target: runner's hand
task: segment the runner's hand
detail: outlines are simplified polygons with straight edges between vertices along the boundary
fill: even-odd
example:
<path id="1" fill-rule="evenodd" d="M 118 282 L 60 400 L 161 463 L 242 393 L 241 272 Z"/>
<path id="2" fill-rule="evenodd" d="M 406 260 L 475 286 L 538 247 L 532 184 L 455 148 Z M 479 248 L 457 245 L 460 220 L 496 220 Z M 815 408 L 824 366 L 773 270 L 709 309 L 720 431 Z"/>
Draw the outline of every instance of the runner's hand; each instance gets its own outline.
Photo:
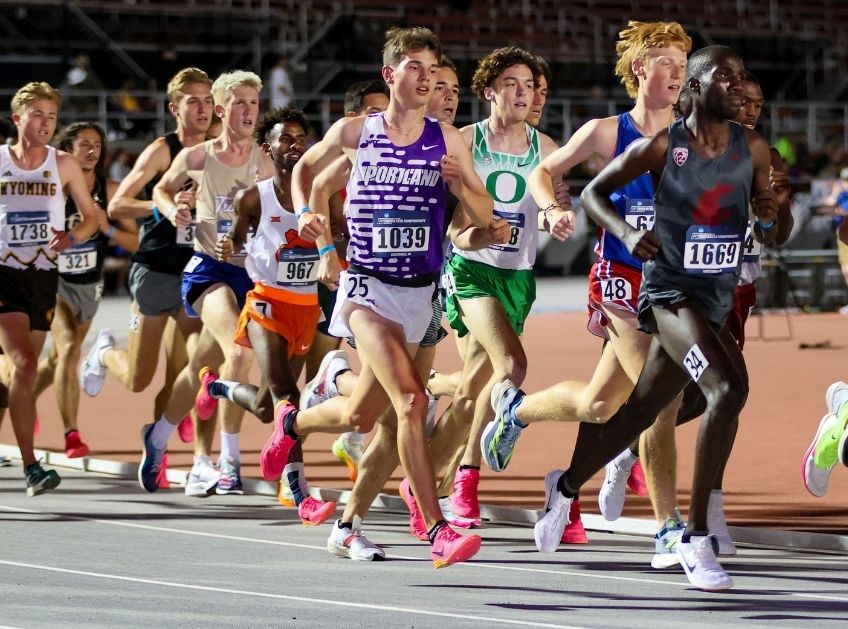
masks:
<path id="1" fill-rule="evenodd" d="M 569 186 L 564 182 L 560 181 L 554 185 L 555 200 L 562 210 L 570 210 L 572 206 L 572 200 Z"/>
<path id="2" fill-rule="evenodd" d="M 777 194 L 772 188 L 768 188 L 759 192 L 753 200 L 753 210 L 758 220 L 764 223 L 771 223 L 777 220 L 778 201 Z"/>
<path id="3" fill-rule="evenodd" d="M 661 246 L 659 239 L 653 231 L 641 230 L 631 230 L 623 240 L 628 251 L 635 257 L 640 260 L 645 261 L 654 257 L 659 250 Z"/>
<path id="4" fill-rule="evenodd" d="M 178 205 L 183 204 L 190 208 L 196 207 L 196 198 L 195 193 L 193 188 L 188 190 L 182 190 L 177 193 L 174 198 L 174 202 Z"/>
<path id="5" fill-rule="evenodd" d="M 509 242 L 511 235 L 511 229 L 507 221 L 499 217 L 493 217 L 492 221 L 487 228 L 487 234 L 492 244 L 505 244 Z"/>
<path id="6" fill-rule="evenodd" d="M 458 162 L 455 157 L 448 155 L 444 155 L 441 159 L 440 163 L 442 178 L 445 183 L 449 185 L 455 182 L 461 181 L 461 171 Z"/>
<path id="7" fill-rule="evenodd" d="M 306 211 L 299 216 L 298 221 L 298 235 L 305 240 L 313 243 L 317 238 L 323 234 L 326 228 L 326 220 L 324 216 L 320 214 L 316 214 L 310 211 Z"/>
<path id="8" fill-rule="evenodd" d="M 337 290 L 341 270 L 341 265 L 337 254 L 333 251 L 320 257 L 318 271 L 318 280 L 322 283 L 329 289 L 333 291 Z"/>
<path id="9" fill-rule="evenodd" d="M 229 236 L 225 234 L 215 243 L 215 252 L 219 261 L 226 261 L 235 254 L 233 242 Z"/>
<path id="10" fill-rule="evenodd" d="M 184 203 L 178 203 L 175 209 L 171 210 L 167 217 L 170 222 L 177 228 L 190 226 L 192 220 L 191 211 L 189 206 Z"/>
<path id="11" fill-rule="evenodd" d="M 789 201 L 790 195 L 789 175 L 785 171 L 771 170 L 770 175 L 770 186 L 776 192 L 778 205 L 783 205 Z"/>
<path id="12" fill-rule="evenodd" d="M 545 218 L 548 224 L 548 231 L 552 237 L 560 241 L 565 241 L 575 232 L 576 217 L 575 213 L 569 209 L 560 209 L 554 208 L 545 212 Z"/>
<path id="13" fill-rule="evenodd" d="M 51 227 L 51 231 L 53 232 L 53 236 L 49 244 L 49 247 L 56 252 L 61 252 L 73 246 L 74 243 L 69 232 L 55 229 Z"/>

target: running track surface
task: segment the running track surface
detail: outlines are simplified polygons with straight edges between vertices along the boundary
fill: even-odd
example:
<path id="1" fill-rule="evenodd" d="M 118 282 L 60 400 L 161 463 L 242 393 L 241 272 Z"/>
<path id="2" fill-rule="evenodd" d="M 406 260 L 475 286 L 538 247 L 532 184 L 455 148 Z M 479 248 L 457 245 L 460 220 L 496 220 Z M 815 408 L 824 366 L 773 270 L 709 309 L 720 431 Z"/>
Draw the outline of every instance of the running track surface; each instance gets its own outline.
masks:
<path id="1" fill-rule="evenodd" d="M 750 394 L 724 484 L 725 502 L 729 524 L 846 534 L 848 530 L 848 469 L 840 467 L 833 472 L 829 493 L 821 499 L 807 495 L 800 478 L 801 459 L 825 410 L 824 392 L 831 381 L 848 378 L 845 366 L 848 319 L 837 314 L 793 315 L 794 336 L 793 340 L 749 340 L 745 354 L 751 377 Z M 588 380 L 600 353 L 600 342 L 586 331 L 583 313 L 562 312 L 530 315 L 524 338 L 530 365 L 524 389 L 531 392 L 564 379 Z M 541 507 L 544 474 L 552 468 L 568 466 L 577 426 L 551 423 L 534 425 L 521 436 L 509 469 L 500 475 L 484 470 L 480 488 L 482 503 Z M 110 377 L 98 399 L 82 397 L 79 421 L 83 436 L 95 457 L 137 462 L 140 449 L 139 428 L 152 419 L 153 398 L 161 381 L 161 374 L 147 391 L 132 395 Z M 305 447 L 307 473 L 312 486 L 350 489 L 345 468 L 329 453 L 332 436 L 312 435 Z M 693 445 L 700 421 L 677 429 L 679 502 L 685 516 L 691 482 Z M 244 475 L 259 477 L 258 454 L 268 435 L 270 428 L 246 413 L 241 442 Z M 59 451 L 63 448 L 62 428 L 50 388 L 37 403 L 42 424 L 36 447 Z M 450 337 L 440 344 L 435 366 L 441 370 L 459 369 L 460 364 Z M 169 457 L 171 468 L 190 467 L 191 449 L 173 436 Z M 624 516 L 651 518 L 649 500 L 628 494 Z M 602 472 L 582 491 L 583 512 L 598 513 L 596 498 Z M 788 325 L 782 315 L 769 315 L 764 318 L 766 337 L 784 336 Z M 0 429 L 0 443 L 14 444 L 10 423 L 7 418 Z M 68 479 L 57 493 L 73 495 L 75 480 Z M 402 475 L 398 468 L 386 490 L 393 493 Z M 757 336 L 758 317 L 749 320 L 748 335 Z M 826 349 L 799 349 L 800 344 L 814 345 L 830 341 Z M 139 491 L 133 500 L 161 499 L 162 492 L 150 498 Z M 43 500 L 39 498 L 30 501 L 35 509 Z M 20 479 L 20 466 L 15 466 L 13 475 Z M 89 344 L 96 331 L 96 327 L 89 334 Z"/>

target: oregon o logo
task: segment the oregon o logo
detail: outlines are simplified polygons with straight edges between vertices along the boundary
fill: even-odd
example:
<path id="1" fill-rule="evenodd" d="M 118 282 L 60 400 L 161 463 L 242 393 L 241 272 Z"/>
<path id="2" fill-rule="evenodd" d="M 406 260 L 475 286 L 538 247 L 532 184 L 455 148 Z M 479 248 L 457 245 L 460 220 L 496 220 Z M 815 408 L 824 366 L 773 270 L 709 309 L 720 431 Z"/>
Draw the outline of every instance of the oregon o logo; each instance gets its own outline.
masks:
<path id="1" fill-rule="evenodd" d="M 526 180 L 520 175 L 514 172 L 505 170 L 499 170 L 491 173 L 486 180 L 486 188 L 492 198 L 499 203 L 511 204 L 516 203 L 524 197 L 526 190 Z"/>

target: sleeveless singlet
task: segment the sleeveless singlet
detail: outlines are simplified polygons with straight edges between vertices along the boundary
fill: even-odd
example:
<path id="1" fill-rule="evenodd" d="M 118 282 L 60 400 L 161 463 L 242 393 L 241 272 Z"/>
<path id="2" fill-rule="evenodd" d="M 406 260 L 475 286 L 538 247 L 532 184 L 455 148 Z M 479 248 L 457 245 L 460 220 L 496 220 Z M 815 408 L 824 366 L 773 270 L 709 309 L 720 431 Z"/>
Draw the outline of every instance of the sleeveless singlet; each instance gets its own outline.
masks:
<path id="1" fill-rule="evenodd" d="M 379 277 L 420 281 L 424 285 L 437 279 L 443 262 L 442 237 L 445 227 L 445 186 L 441 176 L 440 159 L 447 151 L 439 121 L 424 117 L 424 129 L 419 139 L 411 145 L 400 147 L 394 145 L 385 134 L 383 113 L 368 115 L 364 123 L 353 169 L 346 190 L 345 212 L 351 238 L 347 256 L 352 267 Z"/>
<path id="2" fill-rule="evenodd" d="M 62 231 L 65 227 L 65 201 L 55 148 L 47 146 L 47 155 L 43 163 L 31 170 L 23 170 L 13 161 L 9 145 L 1 145 L 0 150 L 0 265 L 20 270 L 28 269 L 49 270 L 56 269 L 57 253 L 47 246 L 53 237 L 52 229 Z"/>
<path id="3" fill-rule="evenodd" d="M 250 156 L 242 166 L 231 167 L 221 163 L 215 154 L 213 141 L 207 141 L 205 145 L 206 159 L 196 191 L 196 204 L 195 251 L 215 258 L 215 243 L 228 232 L 234 218 L 233 200 L 238 191 L 253 184 L 262 162 L 262 151 L 258 144 L 253 145 Z M 243 268 L 247 253 L 246 248 L 227 262 Z"/>
<path id="4" fill-rule="evenodd" d="M 621 217 L 633 228 L 649 230 L 653 228 L 655 215 L 653 202 L 654 186 L 650 173 L 645 173 L 611 194 L 610 198 Z M 630 254 L 624 244 L 618 238 L 600 228 L 599 235 L 595 251 L 597 255 L 607 260 L 622 263 L 637 269 L 641 268 L 642 262 Z M 633 142 L 644 137 L 636 127 L 631 116 L 629 112 L 618 115 L 618 131 L 614 157 L 624 153 Z"/>
<path id="5" fill-rule="evenodd" d="M 193 253 L 193 226 L 178 229 L 163 216 L 158 222 L 152 215 L 140 221 L 139 248 L 132 256 L 132 261 L 157 272 L 173 275 L 180 275 Z M 176 133 L 172 132 L 163 136 L 169 150 L 171 163 L 183 147 Z M 146 198 L 153 199 L 153 190 L 161 177 L 156 177 L 145 186 Z M 190 186 L 192 182 L 187 182 L 186 187 Z"/>
<path id="6" fill-rule="evenodd" d="M 75 245 L 59 254 L 57 261 L 60 275 L 65 282 L 76 284 L 93 284 L 100 281 L 104 259 L 108 250 L 109 238 L 100 231 L 89 240 Z M 95 188 L 92 192 L 92 197 L 96 205 L 104 210 L 108 207 L 106 177 L 96 176 Z M 72 198 L 68 197 L 65 205 L 66 231 L 71 229 L 82 219 Z"/>
<path id="7" fill-rule="evenodd" d="M 647 307 L 691 299 L 699 304 L 705 317 L 716 325 L 722 325 L 731 307 L 734 290 L 738 279 L 752 183 L 753 165 L 743 127 L 735 122 L 730 123 L 731 140 L 724 155 L 710 159 L 699 157 L 689 146 L 688 130 L 681 119 L 670 126 L 666 164 L 654 199 L 656 210 L 655 232 L 663 245 L 654 259 L 644 262 L 642 286 L 639 299 L 640 321 Z"/>
<path id="8" fill-rule="evenodd" d="M 468 260 L 484 263 L 497 268 L 519 270 L 532 269 L 536 257 L 538 244 L 538 206 L 529 192 L 527 181 L 530 174 L 540 161 L 539 132 L 525 124 L 529 147 L 525 153 L 519 155 L 490 151 L 487 140 L 488 119 L 474 124 L 472 152 L 475 172 L 479 175 L 494 202 L 494 214 L 507 221 L 511 231 L 509 243 L 498 244 L 476 251 L 455 250 L 455 254 Z"/>
<path id="9" fill-rule="evenodd" d="M 244 265 L 253 282 L 300 294 L 313 295 L 317 294 L 317 279 L 319 258 L 315 243 L 302 240 L 298 235 L 296 215 L 282 207 L 276 195 L 274 179 L 270 178 L 257 183 L 261 206 L 261 215 L 254 238 L 245 245 L 248 255 Z"/>

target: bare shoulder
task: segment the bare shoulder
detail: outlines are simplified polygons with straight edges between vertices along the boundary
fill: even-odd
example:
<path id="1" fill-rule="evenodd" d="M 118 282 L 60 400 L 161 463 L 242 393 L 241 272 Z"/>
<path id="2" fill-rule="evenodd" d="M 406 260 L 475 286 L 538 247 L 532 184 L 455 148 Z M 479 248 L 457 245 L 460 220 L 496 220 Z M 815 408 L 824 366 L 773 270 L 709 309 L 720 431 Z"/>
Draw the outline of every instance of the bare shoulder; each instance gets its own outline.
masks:
<path id="1" fill-rule="evenodd" d="M 540 149 L 542 158 L 543 158 L 557 150 L 559 146 L 551 137 L 546 134 L 539 132 L 538 134 L 540 145 Z"/>

